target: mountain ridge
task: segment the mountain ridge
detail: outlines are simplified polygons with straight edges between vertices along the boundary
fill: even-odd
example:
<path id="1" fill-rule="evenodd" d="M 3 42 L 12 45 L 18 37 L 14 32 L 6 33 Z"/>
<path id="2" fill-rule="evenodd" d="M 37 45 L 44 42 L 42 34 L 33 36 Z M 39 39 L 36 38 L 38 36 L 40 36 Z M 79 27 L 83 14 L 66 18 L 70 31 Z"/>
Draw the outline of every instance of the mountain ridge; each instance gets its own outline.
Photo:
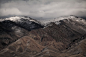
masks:
<path id="1" fill-rule="evenodd" d="M 20 24 L 19 23 L 16 23 L 16 22 L 12 23 L 13 21 L 10 21 L 10 20 L 5 20 L 6 21 L 0 22 L 1 24 L 0 24 L 0 32 L 4 32 L 0 34 L 0 39 L 4 39 L 0 41 L 0 46 L 5 48 L 0 48 L 1 51 L 0 51 L 0 55 L 1 57 L 6 57 L 6 56 L 10 57 L 11 56 L 11 57 L 16 57 L 17 56 L 17 57 L 24 57 L 25 56 L 25 57 L 41 57 L 42 56 L 42 57 L 50 57 L 51 56 L 51 57 L 65 57 L 66 56 L 66 57 L 77 57 L 78 56 L 78 57 L 81 56 L 81 57 L 85 57 L 86 55 L 85 55 L 86 51 L 85 51 L 86 50 L 85 47 L 86 47 L 85 42 L 86 42 L 85 38 L 86 39 L 86 36 L 85 35 L 86 35 L 86 20 L 83 19 L 81 18 L 74 17 L 72 16 L 72 18 L 64 18 L 64 19 L 61 19 L 59 21 L 57 21 L 56 20 L 54 22 L 51 22 L 46 25 L 46 26 L 43 26 L 41 24 L 38 23 L 35 23 L 33 21 L 30 21 L 32 23 L 33 22 L 35 24 L 35 26 L 37 25 L 37 27 L 35 27 L 35 29 L 31 29 L 31 30 L 26 29 L 25 27 L 29 26 L 30 27 L 29 25 L 33 25 L 33 24 L 30 24 L 28 25 L 27 22 L 29 22 L 29 21 L 27 21 L 27 19 L 25 21 L 24 18 L 23 19 L 21 19 L 22 22 L 26 23 L 21 26 L 20 24 L 22 23 L 19 20 Z M 5 31 L 7 29 L 7 30 L 11 30 L 12 29 L 13 31 L 10 32 L 9 31 L 7 31 L 7 33 Z M 12 27 L 10 28 L 10 25 L 9 24 L 12 24 Z M 2 44 L 3 43 L 7 45 L 5 46 Z M 13 41 L 9 44 L 8 44 L 10 41 Z M 7 35 L 6 37 L 2 35 Z M 39 24 L 39 28 L 37 24 Z M 23 26 L 23 25 L 27 25 L 27 26 Z M 58 24 L 58 22 L 61 22 Z M 15 25 L 15 23 L 18 25 Z M 9 25 L 8 27 L 7 25 Z M 21 33 L 20 31 L 22 31 Z M 16 40 L 15 38 L 17 38 Z M 19 29 L 16 28 L 19 28 Z M 17 32 L 17 33 L 14 33 Z M 8 40 L 11 39 L 11 40 Z M 79 20 L 77 21 L 77 20 Z M 3 23 L 3 22 L 5 22 Z M 74 47 L 76 47 L 74 48 Z M 57 22 L 57 23 L 56 22 Z M 3 25 L 2 25 L 3 24 Z M 18 24 L 19 24 L 19 25 Z M 20 25 L 20 26 L 19 26 Z M 7 27 L 6 26 L 7 26 Z M 23 27 L 22 27 L 23 26 Z M 38 28 L 37 28 L 38 27 Z M 36 28 L 37 28 L 37 29 Z M 4 30 L 3 30 L 4 29 Z M 18 31 L 17 31 L 18 30 Z M 19 33 L 18 33 L 19 32 Z M 17 34 L 18 33 L 18 34 Z M 18 34 L 19 34 L 19 35 Z M 7 38 L 8 37 L 8 38 Z M 2 50 L 1 49 L 2 49 Z M 5 55 L 4 55 L 5 54 Z"/>

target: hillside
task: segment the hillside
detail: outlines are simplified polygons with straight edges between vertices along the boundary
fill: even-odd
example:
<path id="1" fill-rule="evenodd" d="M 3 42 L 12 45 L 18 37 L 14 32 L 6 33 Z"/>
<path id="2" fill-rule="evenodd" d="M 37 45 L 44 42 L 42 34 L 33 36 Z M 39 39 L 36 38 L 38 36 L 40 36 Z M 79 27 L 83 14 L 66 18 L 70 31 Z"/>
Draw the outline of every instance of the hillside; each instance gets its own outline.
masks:
<path id="1" fill-rule="evenodd" d="M 69 16 L 69 17 L 56 18 L 54 22 L 50 22 L 45 25 L 39 24 L 41 23 L 36 20 L 29 18 L 24 17 L 18 18 L 20 17 L 14 19 L 10 18 L 2 19 L 2 21 L 0 23 L 0 57 L 86 57 L 86 20 L 84 19 L 73 16 Z M 34 21 L 31 21 L 32 20 Z"/>

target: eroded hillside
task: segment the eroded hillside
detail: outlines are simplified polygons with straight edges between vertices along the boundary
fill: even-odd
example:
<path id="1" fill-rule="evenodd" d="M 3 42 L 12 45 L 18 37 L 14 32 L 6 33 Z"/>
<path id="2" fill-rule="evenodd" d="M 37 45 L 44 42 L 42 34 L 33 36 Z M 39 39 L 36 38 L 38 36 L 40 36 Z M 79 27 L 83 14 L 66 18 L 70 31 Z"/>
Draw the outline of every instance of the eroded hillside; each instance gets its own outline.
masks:
<path id="1" fill-rule="evenodd" d="M 29 21 L 27 18 L 28 21 L 23 20 L 25 21 L 24 22 L 21 26 L 20 23 L 22 22 L 15 23 L 17 22 L 12 21 L 8 21 L 8 19 L 6 22 L 6 20 L 2 22 L 0 22 L 0 57 L 86 57 L 85 52 L 86 54 L 86 47 L 85 49 L 86 45 L 86 20 L 85 20 L 81 18 L 72 17 L 74 18 L 65 18 L 61 20 L 53 22 L 48 23 L 45 27 L 38 22 Z M 33 28 L 32 29 L 31 25 L 35 24 Z M 29 29 L 30 29 L 31 26 L 31 30 L 30 30 L 29 31 L 27 27 L 29 27 Z M 56 23 L 59 22 L 58 24 Z M 29 22 L 29 26 L 28 24 Z"/>

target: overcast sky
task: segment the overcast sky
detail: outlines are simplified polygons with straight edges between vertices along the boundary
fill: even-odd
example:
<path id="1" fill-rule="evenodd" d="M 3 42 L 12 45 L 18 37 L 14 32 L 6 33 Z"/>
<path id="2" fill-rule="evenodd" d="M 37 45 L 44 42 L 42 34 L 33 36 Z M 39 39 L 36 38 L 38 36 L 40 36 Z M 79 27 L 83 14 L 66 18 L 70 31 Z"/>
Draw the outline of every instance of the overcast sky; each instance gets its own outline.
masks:
<path id="1" fill-rule="evenodd" d="M 85 17 L 86 15 L 86 0 L 0 0 L 0 16 L 4 16 L 15 15 L 24 15 L 36 18 L 55 18 L 61 16 L 74 15 L 82 17 L 82 16 Z"/>

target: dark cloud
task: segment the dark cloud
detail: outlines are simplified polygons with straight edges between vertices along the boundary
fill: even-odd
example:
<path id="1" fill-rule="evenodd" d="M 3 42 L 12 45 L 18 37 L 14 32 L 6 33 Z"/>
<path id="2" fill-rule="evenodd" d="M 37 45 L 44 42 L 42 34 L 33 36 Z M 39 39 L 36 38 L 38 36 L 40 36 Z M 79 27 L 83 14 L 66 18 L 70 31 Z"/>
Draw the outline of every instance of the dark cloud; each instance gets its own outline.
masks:
<path id="1" fill-rule="evenodd" d="M 1 12 L 0 16 L 16 15 L 25 15 L 37 18 L 55 18 L 60 16 L 71 15 L 82 16 L 86 16 L 85 12 L 86 14 L 86 0 L 0 0 L 0 14 Z"/>

